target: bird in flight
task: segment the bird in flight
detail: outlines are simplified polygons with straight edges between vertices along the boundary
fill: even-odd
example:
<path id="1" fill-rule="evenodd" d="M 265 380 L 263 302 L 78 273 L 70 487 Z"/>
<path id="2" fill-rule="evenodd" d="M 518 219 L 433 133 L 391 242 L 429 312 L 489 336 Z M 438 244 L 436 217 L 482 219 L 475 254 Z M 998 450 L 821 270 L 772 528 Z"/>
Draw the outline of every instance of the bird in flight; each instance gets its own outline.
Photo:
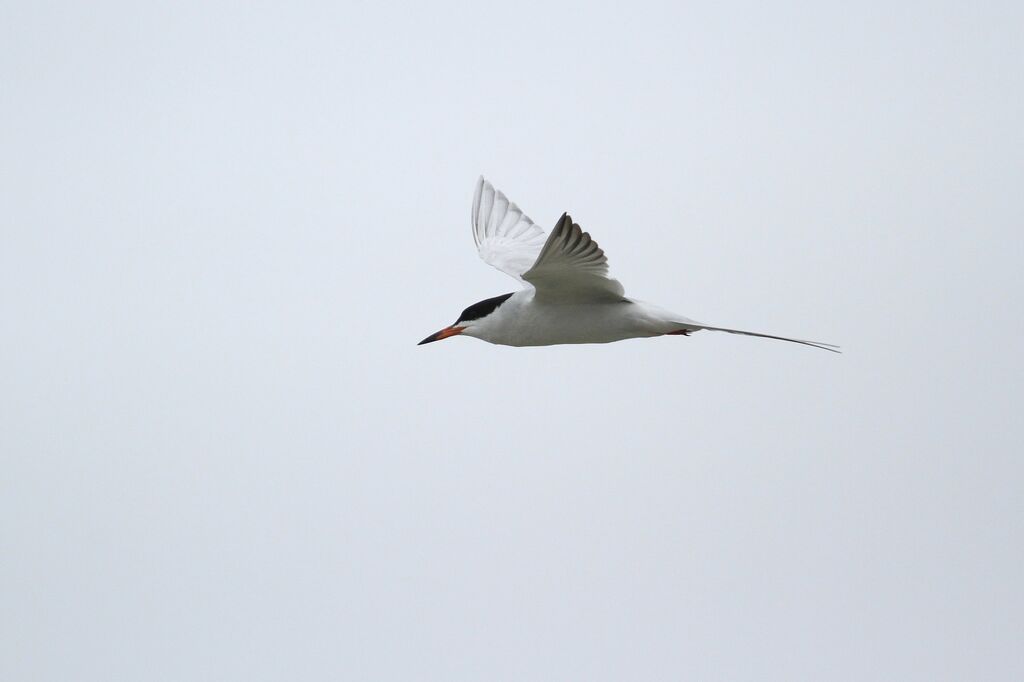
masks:
<path id="1" fill-rule="evenodd" d="M 622 285 L 609 276 L 607 259 L 602 249 L 568 214 L 563 214 L 548 235 L 499 191 L 482 177 L 477 180 L 471 215 L 473 237 L 482 260 L 519 281 L 525 286 L 518 291 L 483 300 L 466 308 L 454 323 L 421 341 L 420 345 L 459 335 L 471 336 L 491 343 L 512 346 L 539 346 L 561 344 L 606 343 L 628 339 L 672 335 L 687 336 L 696 331 L 707 330 L 787 341 L 840 353 L 836 345 L 707 325 L 647 303 L 626 297 Z"/>

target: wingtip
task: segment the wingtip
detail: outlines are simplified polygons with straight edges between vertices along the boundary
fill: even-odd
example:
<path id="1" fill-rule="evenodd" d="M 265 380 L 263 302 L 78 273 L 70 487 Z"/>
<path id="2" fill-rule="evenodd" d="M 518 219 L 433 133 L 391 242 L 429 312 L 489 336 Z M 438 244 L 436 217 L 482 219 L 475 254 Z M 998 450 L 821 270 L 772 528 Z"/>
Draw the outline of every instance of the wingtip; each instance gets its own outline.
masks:
<path id="1" fill-rule="evenodd" d="M 489 184 L 486 180 L 483 175 L 479 175 L 474 187 L 474 198 L 480 197 L 485 189 Z"/>

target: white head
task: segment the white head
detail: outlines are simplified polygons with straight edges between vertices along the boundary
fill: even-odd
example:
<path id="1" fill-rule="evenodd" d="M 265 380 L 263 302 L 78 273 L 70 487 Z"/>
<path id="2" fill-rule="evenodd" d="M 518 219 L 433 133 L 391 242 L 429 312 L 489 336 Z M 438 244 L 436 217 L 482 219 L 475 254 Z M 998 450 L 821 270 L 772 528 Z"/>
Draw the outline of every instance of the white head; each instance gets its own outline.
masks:
<path id="1" fill-rule="evenodd" d="M 483 300 L 464 309 L 454 324 L 439 331 L 421 341 L 418 346 L 462 334 L 469 336 L 477 336 L 476 330 L 483 325 L 488 318 L 504 303 L 514 294 L 510 293 Z"/>

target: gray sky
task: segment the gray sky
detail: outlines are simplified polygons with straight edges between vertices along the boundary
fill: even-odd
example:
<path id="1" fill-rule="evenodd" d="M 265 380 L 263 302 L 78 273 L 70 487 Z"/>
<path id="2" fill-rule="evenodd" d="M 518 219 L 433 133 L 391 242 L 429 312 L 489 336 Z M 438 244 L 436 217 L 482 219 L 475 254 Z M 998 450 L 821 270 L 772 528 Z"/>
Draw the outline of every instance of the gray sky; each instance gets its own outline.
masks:
<path id="1" fill-rule="evenodd" d="M 1024 625 L 1021 385 L 1024 62 L 1021 3 L 639 5 L 405 4 L 20 3 L 0 6 L 0 586 L 0 678 L 7 680 L 710 680 L 1021 679 Z M 517 286 L 476 258 L 468 225 L 473 183 L 482 172 L 546 229 L 566 209 L 601 243 L 627 293 L 710 323 L 842 343 L 842 357 L 789 344 L 710 333 L 596 346 L 510 349 L 465 338 L 416 347 L 467 305 Z"/>

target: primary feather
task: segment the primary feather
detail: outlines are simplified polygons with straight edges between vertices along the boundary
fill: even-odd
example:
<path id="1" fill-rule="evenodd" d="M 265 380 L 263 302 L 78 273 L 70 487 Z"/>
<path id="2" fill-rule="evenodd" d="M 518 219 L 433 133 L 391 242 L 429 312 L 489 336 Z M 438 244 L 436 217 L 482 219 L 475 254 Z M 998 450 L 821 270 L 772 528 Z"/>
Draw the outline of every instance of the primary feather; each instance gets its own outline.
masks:
<path id="1" fill-rule="evenodd" d="M 472 208 L 472 232 L 481 259 L 490 265 L 522 282 L 522 274 L 532 266 L 545 244 L 545 232 L 540 228 L 513 203 L 481 176 L 477 181 Z"/>

